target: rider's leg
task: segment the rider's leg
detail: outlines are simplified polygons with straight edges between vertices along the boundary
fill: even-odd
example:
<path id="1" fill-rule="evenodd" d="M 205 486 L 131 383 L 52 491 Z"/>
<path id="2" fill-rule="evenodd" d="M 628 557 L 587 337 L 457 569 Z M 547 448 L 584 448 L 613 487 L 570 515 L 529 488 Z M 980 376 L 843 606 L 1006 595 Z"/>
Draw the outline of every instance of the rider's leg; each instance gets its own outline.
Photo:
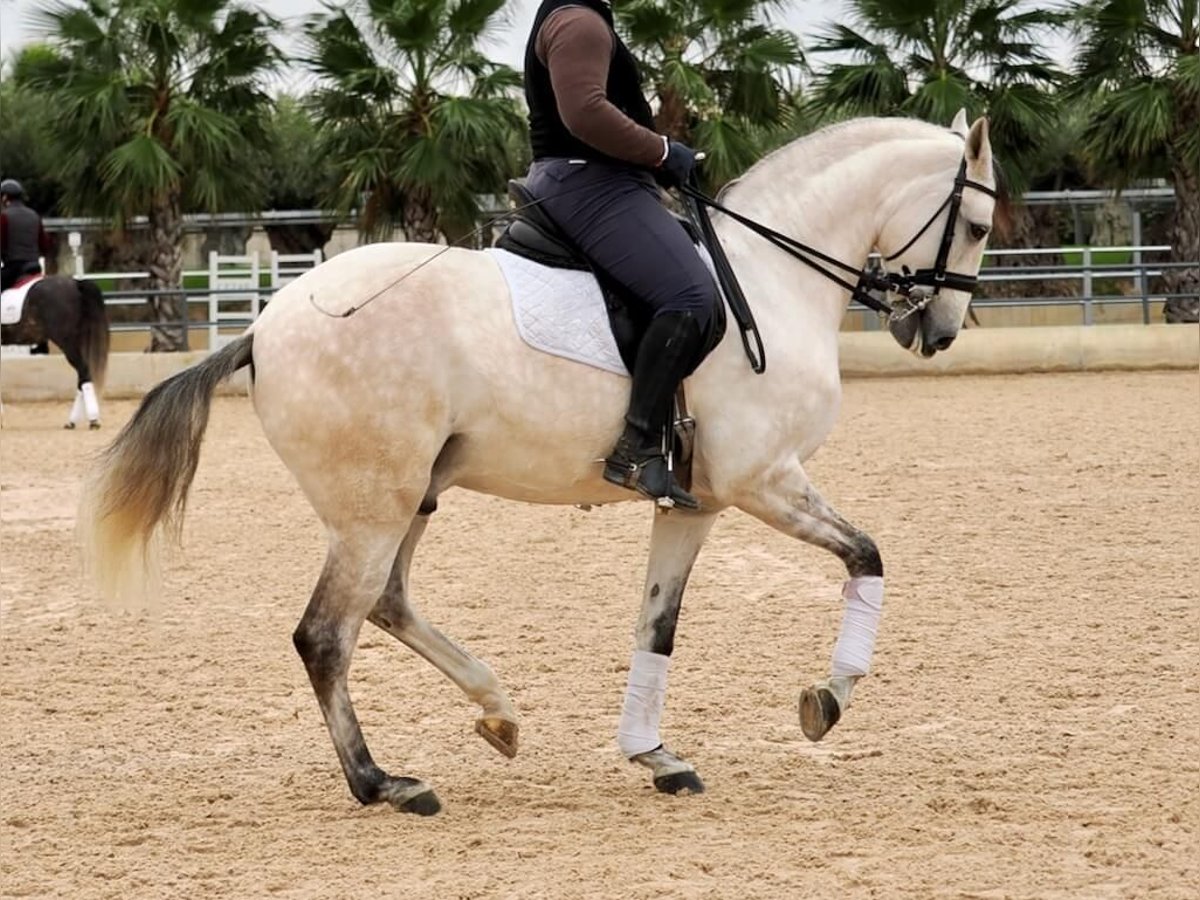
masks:
<path id="1" fill-rule="evenodd" d="M 718 301 L 717 287 L 686 232 L 661 203 L 659 188 L 648 172 L 625 166 L 564 160 L 547 160 L 534 164 L 527 185 L 549 215 L 605 275 L 646 304 L 654 317 L 639 347 L 632 380 L 630 404 L 624 433 L 606 462 L 605 478 L 653 497 L 669 497 L 680 506 L 696 509 L 699 501 L 672 482 L 662 448 L 676 388 L 699 362 Z"/>
<path id="2" fill-rule="evenodd" d="M 608 481 L 637 491 L 653 498 L 670 497 L 675 504 L 685 508 L 699 509 L 699 502 L 675 483 L 670 476 L 663 450 L 664 434 L 670 426 L 674 395 L 679 384 L 693 369 L 703 349 L 704 336 L 692 312 L 665 311 L 654 318 L 640 344 L 632 379 L 631 395 L 623 432 L 605 462 L 604 477 Z"/>

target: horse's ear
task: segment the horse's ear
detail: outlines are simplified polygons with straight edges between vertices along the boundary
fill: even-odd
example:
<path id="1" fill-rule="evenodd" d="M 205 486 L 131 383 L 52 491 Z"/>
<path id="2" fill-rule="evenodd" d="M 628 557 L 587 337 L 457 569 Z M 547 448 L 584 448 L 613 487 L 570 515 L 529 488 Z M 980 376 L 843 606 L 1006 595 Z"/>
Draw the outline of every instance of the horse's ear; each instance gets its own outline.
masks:
<path id="1" fill-rule="evenodd" d="M 968 134 L 968 123 L 967 114 L 965 108 L 960 108 L 956 114 L 950 126 L 950 130 L 956 133 L 966 140 Z"/>
<path id="2" fill-rule="evenodd" d="M 989 138 L 988 120 L 984 117 L 980 117 L 971 126 L 966 136 L 966 143 L 965 154 L 969 170 L 980 176 L 990 175 L 993 163 L 991 146 Z"/>

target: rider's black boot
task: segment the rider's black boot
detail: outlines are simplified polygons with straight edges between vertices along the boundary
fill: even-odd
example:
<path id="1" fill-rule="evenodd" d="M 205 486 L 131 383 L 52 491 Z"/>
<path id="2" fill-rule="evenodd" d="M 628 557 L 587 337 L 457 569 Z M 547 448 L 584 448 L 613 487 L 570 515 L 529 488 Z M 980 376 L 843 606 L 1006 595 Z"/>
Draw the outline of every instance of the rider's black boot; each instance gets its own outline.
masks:
<path id="1" fill-rule="evenodd" d="M 699 500 L 676 484 L 667 465 L 663 447 L 665 434 L 670 427 L 673 399 L 679 384 L 695 367 L 703 347 L 703 334 L 692 313 L 666 313 L 653 319 L 640 344 L 632 378 L 631 397 L 624 431 L 605 462 L 604 477 L 607 481 L 639 492 L 654 499 L 669 498 L 675 506 L 693 510 L 700 509 Z"/>

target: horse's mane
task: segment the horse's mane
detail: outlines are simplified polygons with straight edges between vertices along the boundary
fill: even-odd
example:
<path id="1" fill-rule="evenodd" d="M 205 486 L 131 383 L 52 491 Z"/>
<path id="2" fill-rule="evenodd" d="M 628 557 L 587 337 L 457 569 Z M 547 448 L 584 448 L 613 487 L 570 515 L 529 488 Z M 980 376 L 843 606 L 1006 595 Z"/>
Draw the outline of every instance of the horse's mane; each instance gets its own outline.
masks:
<path id="1" fill-rule="evenodd" d="M 953 133 L 947 129 L 916 119 L 902 118 L 865 117 L 846 120 L 828 125 L 779 147 L 762 157 L 740 176 L 722 187 L 721 195 L 749 177 L 760 175 L 770 175 L 772 171 L 784 167 L 817 170 L 829 162 L 840 159 L 858 150 L 885 140 L 908 138 L 941 138 Z M 769 184 L 775 179 L 767 178 Z"/>

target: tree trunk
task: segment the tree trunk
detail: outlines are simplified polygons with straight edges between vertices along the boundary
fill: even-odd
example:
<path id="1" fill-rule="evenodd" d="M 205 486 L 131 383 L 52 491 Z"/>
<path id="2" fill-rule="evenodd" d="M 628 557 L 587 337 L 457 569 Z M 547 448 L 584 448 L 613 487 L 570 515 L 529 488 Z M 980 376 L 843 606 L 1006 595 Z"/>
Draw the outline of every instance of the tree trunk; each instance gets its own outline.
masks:
<path id="1" fill-rule="evenodd" d="M 161 289 L 165 292 L 148 300 L 154 323 L 151 327 L 150 352 L 173 352 L 187 349 L 186 321 L 187 309 L 186 299 L 178 292 L 181 287 L 183 223 L 179 191 L 173 187 L 156 198 L 148 213 L 151 247 L 147 268 L 150 275 L 148 286 L 150 290 Z"/>
<path id="2" fill-rule="evenodd" d="M 416 242 L 437 243 L 439 239 L 438 218 L 430 192 L 425 189 L 415 189 L 405 196 L 403 210 L 403 224 L 406 240 Z"/>
<path id="3" fill-rule="evenodd" d="M 247 243 L 253 232 L 252 228 L 245 226 L 216 226 L 205 229 L 205 235 L 200 247 L 200 257 L 206 267 L 210 252 L 214 251 L 223 256 L 238 256 L 247 254 Z"/>
<path id="4" fill-rule="evenodd" d="M 272 250 L 284 254 L 309 254 L 318 249 L 323 250 L 334 230 L 334 223 L 306 223 L 298 224 L 266 225 L 265 229 Z"/>
<path id="5" fill-rule="evenodd" d="M 1164 305 L 1164 320 L 1169 323 L 1195 323 L 1200 321 L 1200 272 L 1200 173 L 1191 170 L 1181 161 L 1176 160 L 1171 171 L 1175 194 L 1175 207 L 1171 227 L 1171 244 L 1170 263 L 1185 264 L 1182 268 L 1171 268 L 1163 278 L 1166 293 L 1170 295 Z M 1181 298 L 1179 294 L 1192 294 Z"/>
<path id="6" fill-rule="evenodd" d="M 1018 202 L 1013 205 L 1012 222 L 1007 234 L 1000 239 L 989 243 L 990 249 L 1019 248 L 1051 248 L 1061 246 L 1060 229 L 1060 208 L 1044 205 L 1033 206 Z M 1006 298 L 1068 296 L 1078 294 L 1078 283 L 1067 280 L 1052 280 L 988 281 L 979 290 L 991 298 Z M 988 263 L 989 267 L 1021 269 L 1030 266 L 1049 266 L 1062 264 L 1062 256 L 1030 253 L 993 257 Z"/>
<path id="7" fill-rule="evenodd" d="M 667 87 L 659 86 L 657 90 L 660 102 L 659 110 L 655 117 L 655 125 L 657 130 L 675 140 L 687 143 L 690 139 L 688 122 L 689 116 L 685 99 L 676 91 Z"/>

